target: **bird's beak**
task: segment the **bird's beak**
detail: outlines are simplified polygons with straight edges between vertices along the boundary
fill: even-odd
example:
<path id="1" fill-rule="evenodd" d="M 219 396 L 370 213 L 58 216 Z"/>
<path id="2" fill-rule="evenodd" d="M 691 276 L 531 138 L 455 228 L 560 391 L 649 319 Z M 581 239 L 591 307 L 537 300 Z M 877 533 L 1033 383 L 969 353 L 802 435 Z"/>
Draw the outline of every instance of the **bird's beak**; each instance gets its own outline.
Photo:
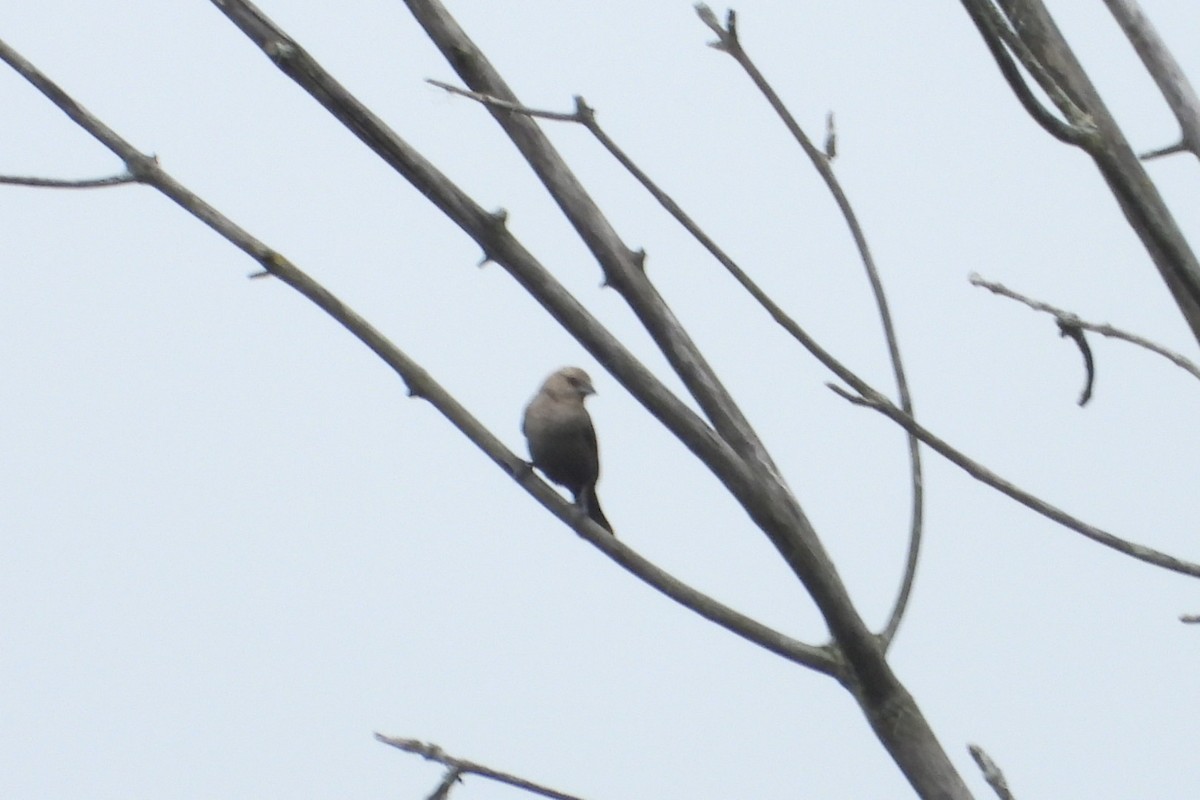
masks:
<path id="1" fill-rule="evenodd" d="M 584 396 L 595 395 L 597 391 L 589 384 L 581 387 L 581 390 Z"/>

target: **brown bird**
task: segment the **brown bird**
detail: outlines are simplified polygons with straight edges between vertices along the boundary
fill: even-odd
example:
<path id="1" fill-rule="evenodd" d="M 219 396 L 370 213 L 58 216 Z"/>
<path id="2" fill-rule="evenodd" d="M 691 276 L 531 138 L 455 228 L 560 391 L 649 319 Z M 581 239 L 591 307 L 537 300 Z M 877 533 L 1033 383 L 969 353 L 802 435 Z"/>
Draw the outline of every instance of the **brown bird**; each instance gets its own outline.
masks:
<path id="1" fill-rule="evenodd" d="M 596 495 L 599 467 L 597 442 L 591 419 L 584 405 L 585 397 L 596 393 L 585 370 L 575 367 L 565 367 L 549 376 L 526 408 L 521 428 L 527 440 L 532 463 L 552 481 L 565 487 L 573 493 L 575 504 L 594 521 L 611 533 L 612 529 L 603 512 Z"/>

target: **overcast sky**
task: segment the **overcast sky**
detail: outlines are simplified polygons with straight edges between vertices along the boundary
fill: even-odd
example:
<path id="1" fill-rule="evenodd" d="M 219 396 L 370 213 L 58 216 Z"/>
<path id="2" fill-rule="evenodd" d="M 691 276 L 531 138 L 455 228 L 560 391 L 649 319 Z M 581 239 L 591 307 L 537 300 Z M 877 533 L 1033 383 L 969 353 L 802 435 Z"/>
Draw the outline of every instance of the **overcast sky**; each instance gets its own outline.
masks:
<path id="1" fill-rule="evenodd" d="M 590 798 L 903 798 L 909 789 L 842 688 L 712 626 L 636 581 L 559 524 L 347 333 L 279 281 L 245 279 L 257 265 L 148 187 L 63 191 L 0 186 L 0 452 L 0 798 L 423 798 L 437 785 L 439 768 L 372 741 L 373 731 L 432 740 L 455 754 Z M 1046 136 L 1021 110 L 958 3 L 738 3 L 742 42 L 816 140 L 831 109 L 841 134 L 836 169 L 862 220 L 889 292 L 920 418 L 994 470 L 1098 526 L 1192 560 L 1200 559 L 1196 474 L 1200 385 L 1161 357 L 1095 337 L 1096 398 L 1081 410 L 1082 361 L 1051 320 L 967 284 L 971 271 L 1196 356 L 1196 343 L 1089 159 Z M 696 587 L 781 630 L 819 644 L 826 632 L 802 588 L 717 482 L 498 267 L 477 268 L 478 248 L 283 75 L 209 3 L 0 1 L 0 36 L 191 189 L 319 280 L 406 350 L 519 453 L 521 410 L 547 373 L 568 363 L 589 369 L 600 394 L 589 402 L 601 442 L 603 507 L 624 541 Z M 1001 764 L 1019 798 L 1191 798 L 1200 784 L 1200 633 L 1176 618 L 1200 610 L 1200 584 L 1111 553 L 1021 508 L 929 453 L 926 551 L 891 661 L 978 797 L 990 796 L 965 750 L 978 742 Z M 527 104 L 566 111 L 583 94 L 609 133 L 820 341 L 881 388 L 891 388 L 877 317 L 846 228 L 812 168 L 686 2 L 450 2 L 451 10 Z M 766 440 L 871 625 L 885 621 L 902 571 L 909 497 L 903 436 L 890 423 L 831 394 L 826 373 L 767 318 L 580 128 L 544 126 L 627 243 L 648 251 L 647 271 Z M 264 0 L 261 7 L 354 93 L 487 208 L 507 208 L 511 230 L 672 388 L 680 384 L 488 114 L 423 82 L 456 78 L 400 2 Z M 1177 139 L 1175 122 L 1102 4 L 1060 1 L 1050 7 L 1139 151 Z M 7 68 L 0 71 L 0 174 L 97 178 L 121 165 Z M 1188 75 L 1200 81 L 1200 9 L 1193 0 L 1142 0 Z M 1197 159 L 1178 155 L 1148 167 L 1193 242 L 1200 242 Z M 514 798 L 519 793 L 470 778 L 455 798 Z"/>

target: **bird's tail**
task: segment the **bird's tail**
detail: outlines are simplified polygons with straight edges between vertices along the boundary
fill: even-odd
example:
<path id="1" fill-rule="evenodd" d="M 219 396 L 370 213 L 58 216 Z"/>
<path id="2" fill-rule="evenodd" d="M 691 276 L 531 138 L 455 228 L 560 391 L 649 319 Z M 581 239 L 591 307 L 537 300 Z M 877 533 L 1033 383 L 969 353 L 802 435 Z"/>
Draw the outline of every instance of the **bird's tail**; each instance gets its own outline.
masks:
<path id="1" fill-rule="evenodd" d="M 601 507 L 593 485 L 585 486 L 576 499 L 577 503 L 587 516 L 610 533 L 614 533 L 612 527 L 605 516 Z"/>

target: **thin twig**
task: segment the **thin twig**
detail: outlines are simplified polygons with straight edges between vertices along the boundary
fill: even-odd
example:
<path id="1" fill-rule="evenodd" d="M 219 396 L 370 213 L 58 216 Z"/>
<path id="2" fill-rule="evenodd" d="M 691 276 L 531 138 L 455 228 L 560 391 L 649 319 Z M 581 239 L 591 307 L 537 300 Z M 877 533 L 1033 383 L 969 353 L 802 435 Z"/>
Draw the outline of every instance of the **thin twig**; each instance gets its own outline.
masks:
<path id="1" fill-rule="evenodd" d="M 853 404 L 873 409 L 899 424 L 935 451 L 976 479 L 1041 515 L 1100 544 L 1144 562 L 1175 572 L 1200 578 L 1200 564 L 1189 562 L 1119 537 L 1085 522 L 1018 487 L 980 464 L 938 437 L 915 420 L 905 414 L 885 397 L 879 393 L 855 395 L 836 385 L 828 384 L 829 389 Z"/>
<path id="2" fill-rule="evenodd" d="M 1180 621 L 1186 624 L 1200 624 L 1200 614 L 1185 614 L 1180 616 Z"/>
<path id="3" fill-rule="evenodd" d="M 826 185 L 847 224 L 865 270 L 881 322 L 901 408 L 909 418 L 915 415 L 898 341 L 882 281 L 862 228 L 847 196 L 833 170 L 830 158 L 812 143 L 790 111 L 742 46 L 737 34 L 735 15 L 730 11 L 724 26 L 716 22 L 716 17 L 705 4 L 696 4 L 696 10 L 702 21 L 717 34 L 721 51 L 730 55 L 748 75 L 804 152 Z M 915 580 L 922 538 L 924 500 L 923 479 L 918 440 L 910 434 L 908 441 L 912 496 L 908 554 L 898 596 L 880 637 L 885 650 L 894 638 L 907 607 Z"/>
<path id="4" fill-rule="evenodd" d="M 375 739 L 383 743 L 446 766 L 454 773 L 465 775 L 476 775 L 554 800 L 582 800 L 578 796 L 567 794 L 514 775 L 496 770 L 478 763 L 454 757 L 448 754 L 437 745 L 413 739 L 392 737 L 379 733 L 374 733 Z"/>
<path id="5" fill-rule="evenodd" d="M 486 94 L 465 89 L 434 79 L 427 79 L 426 82 L 449 93 L 474 100 L 486 106 L 502 109 L 521 114 L 525 116 L 558 121 L 575 122 L 582 122 L 578 112 L 557 112 L 530 108 L 517 103 L 505 100 Z"/>
<path id="6" fill-rule="evenodd" d="M 370 348 L 404 380 L 411 395 L 425 399 L 545 507 L 622 567 L 675 601 L 736 634 L 783 657 L 826 674 L 840 675 L 841 661 L 827 648 L 807 645 L 770 628 L 722 604 L 673 577 L 587 519 L 579 510 L 543 481 L 418 364 L 348 306 L 278 252 L 268 247 L 171 177 L 150 157 L 143 154 L 96 118 L 5 43 L 0 40 L 0 56 L 79 125 L 123 160 L 138 180 L 158 190 L 259 263 L 262 268 L 309 299 Z"/>
<path id="7" fill-rule="evenodd" d="M 1128 342 L 1165 358 L 1194 377 L 1200 380 L 1200 366 L 1182 355 L 1143 337 L 1115 327 L 1106 323 L 1094 323 L 1081 319 L 1074 313 L 1023 295 L 997 282 L 991 281 L 973 273 L 969 278 L 971 284 L 988 290 L 995 294 L 1012 299 L 1025 305 L 1034 310 L 1052 315 L 1062 323 L 1107 337 Z"/>
<path id="8" fill-rule="evenodd" d="M 977 745 L 971 744 L 968 748 L 970 754 L 979 767 L 985 780 L 992 788 L 1001 800 L 1016 800 L 1008 787 L 1003 773 L 986 752 Z"/>
<path id="9" fill-rule="evenodd" d="M 47 188 L 100 188 L 118 185 L 137 183 L 139 179 L 130 173 L 126 172 L 121 174 L 102 178 L 88 179 L 60 179 L 33 177 L 11 176 L 0 175 L 0 184 Z"/>

